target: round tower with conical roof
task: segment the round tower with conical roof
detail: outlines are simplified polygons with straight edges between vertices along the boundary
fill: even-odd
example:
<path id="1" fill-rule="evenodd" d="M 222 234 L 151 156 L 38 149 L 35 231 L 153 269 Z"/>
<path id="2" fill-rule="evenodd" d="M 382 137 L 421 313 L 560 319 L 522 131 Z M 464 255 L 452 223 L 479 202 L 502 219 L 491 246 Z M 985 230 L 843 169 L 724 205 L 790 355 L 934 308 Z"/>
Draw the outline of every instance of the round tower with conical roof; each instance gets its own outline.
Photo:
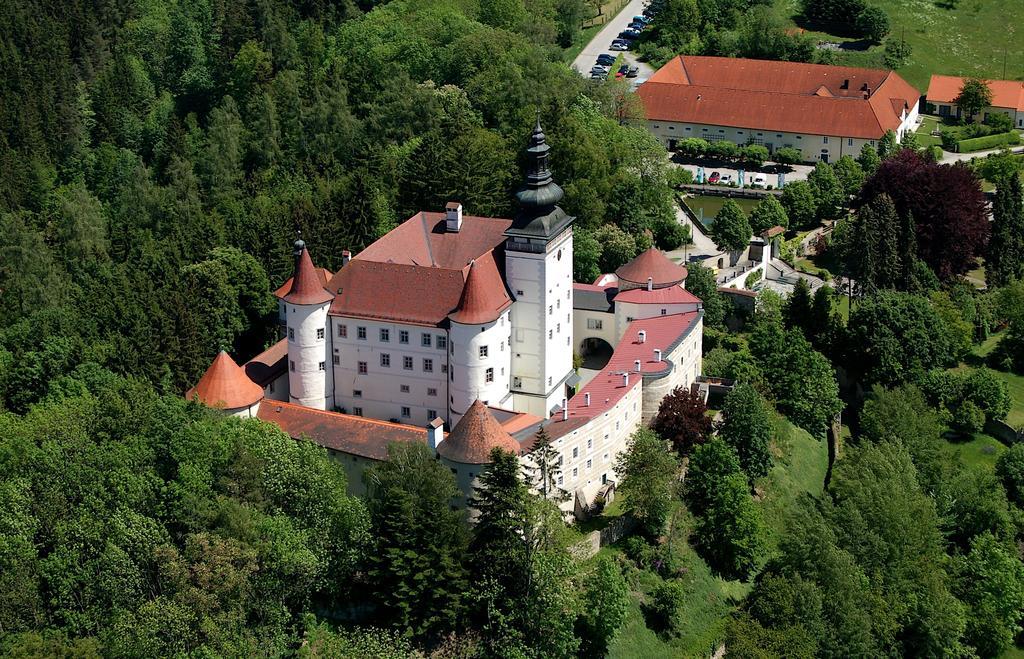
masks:
<path id="1" fill-rule="evenodd" d="M 538 117 L 527 150 L 528 164 L 525 184 L 516 195 L 520 210 L 505 233 L 505 266 L 506 280 L 515 300 L 511 315 L 512 325 L 511 386 L 515 409 L 547 418 L 567 394 L 566 390 L 573 375 L 572 267 L 573 261 L 572 218 L 557 205 L 565 193 L 553 179 L 548 163 L 550 149 Z"/>
<path id="2" fill-rule="evenodd" d="M 256 417 L 260 403 L 264 397 L 264 389 L 251 380 L 244 371 L 225 351 L 221 351 L 194 387 L 185 394 L 188 400 L 197 400 L 210 407 L 219 409 L 230 415 L 247 418 Z"/>
<path id="3" fill-rule="evenodd" d="M 289 397 L 290 402 L 318 409 L 333 409 L 333 383 L 331 363 L 331 338 L 328 329 L 328 312 L 334 297 L 321 283 L 304 242 L 300 238 L 294 242 L 294 252 L 296 263 L 291 289 L 283 298 L 286 321 L 288 347 Z"/>
<path id="4" fill-rule="evenodd" d="M 436 446 L 437 453 L 441 462 L 455 474 L 457 485 L 462 494 L 459 504 L 464 506 L 470 499 L 474 490 L 477 486 L 479 476 L 491 461 L 491 453 L 496 447 L 519 456 L 522 451 L 519 442 L 503 429 L 485 404 L 480 400 L 475 400 L 446 438 Z"/>
<path id="5" fill-rule="evenodd" d="M 451 422 L 456 423 L 476 399 L 491 405 L 503 405 L 508 398 L 510 385 L 509 373 L 511 364 L 509 342 L 511 326 L 510 315 L 511 301 L 492 254 L 488 254 L 470 263 L 458 309 L 449 314 L 451 366 L 449 370 L 450 414 Z"/>

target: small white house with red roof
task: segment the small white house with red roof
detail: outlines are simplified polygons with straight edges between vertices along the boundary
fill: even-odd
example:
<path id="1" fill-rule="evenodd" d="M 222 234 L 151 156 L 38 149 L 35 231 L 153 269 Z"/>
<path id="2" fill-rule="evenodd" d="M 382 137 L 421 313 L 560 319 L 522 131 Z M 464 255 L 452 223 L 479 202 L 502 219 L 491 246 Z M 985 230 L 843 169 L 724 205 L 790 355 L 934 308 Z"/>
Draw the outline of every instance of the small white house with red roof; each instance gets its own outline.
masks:
<path id="1" fill-rule="evenodd" d="M 351 491 L 362 493 L 362 469 L 386 457 L 386 445 L 393 441 L 425 442 L 453 471 L 466 502 L 494 447 L 518 454 L 527 468 L 536 431 L 545 425 L 563 462 L 557 484 L 568 494 L 565 511 L 588 509 L 600 489 L 615 483 L 614 462 L 632 433 L 655 415 L 662 397 L 677 386 L 692 386 L 701 370 L 702 302 L 685 288 L 687 269 L 652 248 L 593 284 L 573 284 L 572 219 L 557 205 L 563 194 L 547 166 L 549 148 L 539 122 L 531 135 L 526 183 L 517 195 L 520 210 L 514 219 L 471 216 L 455 201 L 440 212 L 419 212 L 356 255 L 345 255 L 337 273 L 317 268 L 303 241 L 296 241 L 294 276 L 276 291 L 285 338 L 240 368 L 223 352 L 189 395 L 239 416 L 253 416 L 274 423 L 297 439 L 305 437 L 327 448 L 347 469 Z M 573 353 L 587 353 L 594 342 L 604 342 L 610 356 L 606 364 L 598 364 L 585 384 L 573 368 Z"/>

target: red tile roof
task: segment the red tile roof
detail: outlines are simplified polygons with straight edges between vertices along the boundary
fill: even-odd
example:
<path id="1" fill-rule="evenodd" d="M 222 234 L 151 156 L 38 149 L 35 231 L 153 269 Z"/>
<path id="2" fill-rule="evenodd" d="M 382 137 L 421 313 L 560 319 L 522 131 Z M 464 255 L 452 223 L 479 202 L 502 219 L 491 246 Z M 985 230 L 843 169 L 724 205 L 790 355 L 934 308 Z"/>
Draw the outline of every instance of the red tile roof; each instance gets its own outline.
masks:
<path id="1" fill-rule="evenodd" d="M 302 305 L 313 305 L 326 303 L 333 299 L 333 295 L 326 290 L 311 259 L 308 249 L 303 248 L 297 260 L 295 272 L 292 281 L 292 285 L 288 293 L 283 299 L 288 303 Z"/>
<path id="2" fill-rule="evenodd" d="M 694 327 L 703 312 L 697 311 L 636 320 L 630 323 L 606 366 L 568 402 L 569 418 L 563 421 L 561 415 L 556 415 L 546 428 L 553 439 L 565 435 L 610 409 L 635 386 L 640 386 L 643 375 L 654 375 L 667 372 L 671 365 L 664 361 L 654 361 L 654 349 L 661 349 L 664 356 L 682 341 Z M 646 331 L 646 340 L 642 344 L 639 340 L 639 330 Z M 641 372 L 634 372 L 636 359 L 641 360 Z M 591 403 L 589 407 L 585 405 L 586 393 L 590 393 Z M 623 372 L 629 372 L 629 383 L 624 383 Z"/>
<path id="3" fill-rule="evenodd" d="M 614 299 L 615 302 L 622 302 L 640 304 L 700 304 L 702 300 L 679 285 L 663 288 L 659 288 L 649 291 L 644 288 L 636 288 L 619 292 Z"/>
<path id="4" fill-rule="evenodd" d="M 671 261 L 662 251 L 652 247 L 617 269 L 615 273 L 619 281 L 622 281 L 646 285 L 648 277 L 653 278 L 653 286 L 670 286 L 682 282 L 688 274 L 686 267 Z"/>
<path id="5" fill-rule="evenodd" d="M 221 351 L 196 385 L 185 394 L 187 399 L 197 398 L 201 402 L 211 407 L 233 409 L 249 407 L 262 399 L 264 395 L 263 388 L 251 380 L 226 352 Z"/>
<path id="6" fill-rule="evenodd" d="M 445 231 L 445 214 L 421 212 L 417 214 L 361 252 L 331 279 L 326 288 L 337 295 L 329 313 L 336 315 L 432 326 L 444 324 L 449 314 L 459 308 L 471 260 L 481 262 L 485 292 L 477 290 L 471 297 L 476 309 L 466 318 L 484 316 L 480 305 L 487 306 L 507 295 L 501 273 L 503 258 L 495 254 L 496 248 L 500 253 L 505 231 L 511 224 L 510 220 L 464 216 L 460 232 Z"/>
<path id="7" fill-rule="evenodd" d="M 991 80 L 986 81 L 993 94 L 992 107 L 1009 108 L 1024 112 L 1024 82 L 1004 80 Z M 941 102 L 950 104 L 957 97 L 966 78 L 954 76 L 932 75 L 930 81 L 926 96 L 927 101 L 931 103 Z"/>
<path id="8" fill-rule="evenodd" d="M 449 316 L 452 321 L 463 324 L 485 324 L 497 320 L 503 312 L 511 306 L 511 300 L 507 293 L 504 283 L 495 263 L 493 253 L 489 252 L 481 258 L 471 263 L 458 308 Z"/>
<path id="9" fill-rule="evenodd" d="M 333 315 L 389 321 L 429 326 L 438 326 L 445 322 L 449 313 L 458 306 L 464 285 L 464 274 L 462 270 L 424 267 L 391 263 L 379 263 L 361 260 L 357 258 L 341 269 L 329 284 L 329 288 L 337 293 L 329 313 Z"/>
<path id="10" fill-rule="evenodd" d="M 275 290 L 274 294 L 279 300 L 285 297 L 291 289 L 294 277 L 289 277 L 282 285 Z M 327 284 L 334 275 L 327 268 L 316 268 L 316 272 L 321 285 L 326 287 Z"/>
<path id="11" fill-rule="evenodd" d="M 448 436 L 437 448 L 439 455 L 451 461 L 466 464 L 490 464 L 490 454 L 494 448 L 500 448 L 518 455 L 520 451 L 520 444 L 504 430 L 487 408 L 480 400 L 476 400 L 459 421 Z"/>
<path id="12" fill-rule="evenodd" d="M 264 387 L 286 371 L 287 365 L 287 339 L 282 339 L 244 364 L 243 368 L 247 376 L 254 382 Z"/>
<path id="13" fill-rule="evenodd" d="M 446 232 L 446 217 L 444 213 L 420 212 L 366 248 L 356 256 L 357 260 L 462 270 L 472 260 L 477 259 L 504 243 L 504 232 L 511 224 L 511 220 L 464 215 L 461 229 L 457 232 Z"/>
<path id="14" fill-rule="evenodd" d="M 315 409 L 278 401 L 267 401 L 259 407 L 257 418 L 274 424 L 296 440 L 304 437 L 325 448 L 375 460 L 384 460 L 387 456 L 387 445 L 393 442 L 413 442 L 426 443 L 426 431 L 422 428 Z"/>
<path id="15" fill-rule="evenodd" d="M 879 139 L 886 130 L 899 128 L 903 108 L 911 108 L 918 102 L 920 94 L 897 74 L 890 71 L 787 62 L 693 56 L 681 56 L 671 60 L 638 89 L 648 119 L 804 134 L 845 136 L 865 139 Z M 865 85 L 870 96 L 865 99 Z"/>

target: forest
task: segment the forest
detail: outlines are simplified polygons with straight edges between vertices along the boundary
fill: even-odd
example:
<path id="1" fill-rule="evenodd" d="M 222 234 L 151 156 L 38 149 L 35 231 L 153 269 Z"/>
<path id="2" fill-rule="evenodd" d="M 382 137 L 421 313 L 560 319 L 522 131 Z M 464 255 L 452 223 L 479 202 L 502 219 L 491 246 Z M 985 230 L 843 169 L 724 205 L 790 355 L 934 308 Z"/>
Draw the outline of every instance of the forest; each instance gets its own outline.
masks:
<path id="1" fill-rule="evenodd" d="M 392 0 L 386 3 L 313 0 L 14 0 L 0 4 L 0 504 L 0 656 L 166 656 L 443 657 L 706 656 L 724 644 L 730 657 L 998 656 L 1015 648 L 1024 606 L 1024 446 L 999 443 L 986 429 L 1024 424 L 1024 212 L 1018 162 L 1005 154 L 968 167 L 936 164 L 933 151 L 888 134 L 875 148 L 816 169 L 747 216 L 726 203 L 714 238 L 743 247 L 753 233 L 779 224 L 791 230 L 782 256 L 798 263 L 791 241 L 822 223 L 835 223 L 813 266 L 838 285 L 761 294 L 753 313 L 733 308 L 706 267 L 692 265 L 685 286 L 704 301 L 704 373 L 739 383 L 714 409 L 682 389 L 666 397 L 652 428 L 638 431 L 616 463 L 620 498 L 584 527 L 567 527 L 552 504 L 527 488 L 514 455 L 496 452 L 474 500 L 475 525 L 450 508 L 455 479 L 423 446 L 397 446 L 365 475 L 368 497 L 350 497 L 343 471 L 324 450 L 262 423 L 225 418 L 181 397 L 222 348 L 244 362 L 276 338 L 274 290 L 292 273 L 292 242 L 300 231 L 318 266 L 336 270 L 343 250 L 358 251 L 415 213 L 459 200 L 471 215 L 508 216 L 522 177 L 522 150 L 538 113 L 552 148 L 552 167 L 575 221 L 575 279 L 589 282 L 651 246 L 672 250 L 690 238 L 675 219 L 674 187 L 681 176 L 639 121 L 641 110 L 625 85 L 587 82 L 565 65 L 562 50 L 580 38 L 581 0 Z M 760 2 L 668 0 L 641 53 L 655 61 L 675 51 L 811 59 L 807 39 L 787 34 Z M 585 561 L 575 555 L 582 532 L 632 518 L 635 532 Z M 996 183 L 990 223 L 981 182 Z M 970 283 L 980 268 L 985 291 Z"/>

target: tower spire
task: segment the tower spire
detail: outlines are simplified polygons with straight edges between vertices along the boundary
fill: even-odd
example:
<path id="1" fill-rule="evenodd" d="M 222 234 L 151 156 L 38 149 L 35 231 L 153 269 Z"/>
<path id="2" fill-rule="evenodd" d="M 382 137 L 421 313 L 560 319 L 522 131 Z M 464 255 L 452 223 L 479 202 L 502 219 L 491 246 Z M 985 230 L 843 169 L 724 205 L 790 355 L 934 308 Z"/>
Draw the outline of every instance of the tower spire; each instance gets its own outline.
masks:
<path id="1" fill-rule="evenodd" d="M 509 232 L 551 237 L 572 221 L 557 205 L 564 195 L 564 191 L 553 179 L 549 164 L 550 147 L 546 142 L 546 136 L 542 128 L 539 110 L 526 151 L 526 169 L 525 184 L 516 194 L 519 207 L 519 211 Z"/>

